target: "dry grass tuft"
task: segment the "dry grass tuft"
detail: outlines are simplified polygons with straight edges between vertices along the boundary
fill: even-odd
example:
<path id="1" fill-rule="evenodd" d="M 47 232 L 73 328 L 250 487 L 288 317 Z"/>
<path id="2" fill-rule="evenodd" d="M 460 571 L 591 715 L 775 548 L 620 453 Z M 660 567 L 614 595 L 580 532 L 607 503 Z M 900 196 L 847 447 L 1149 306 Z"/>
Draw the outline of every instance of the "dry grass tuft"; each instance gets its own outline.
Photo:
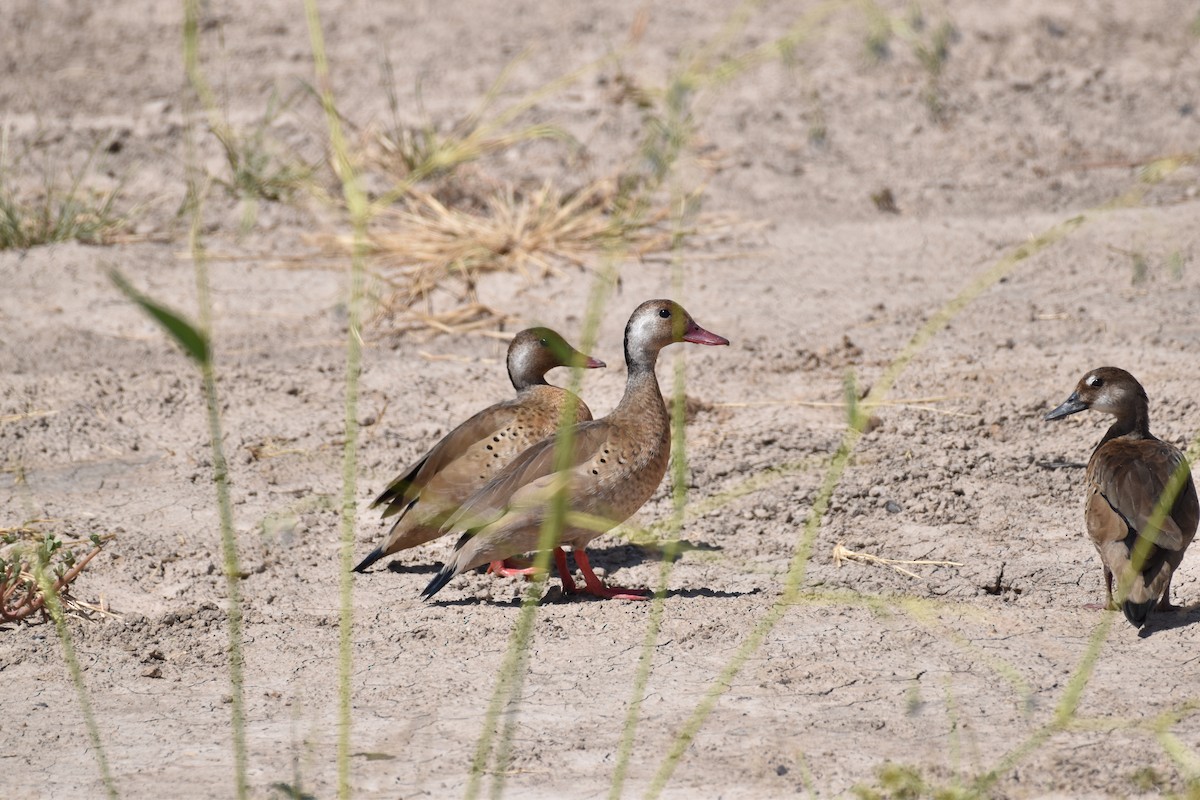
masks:
<path id="1" fill-rule="evenodd" d="M 6 623 L 25 619 L 39 611 L 47 618 L 46 597 L 35 571 L 39 565 L 58 596 L 64 610 L 87 617 L 94 613 L 110 615 L 106 608 L 79 601 L 70 595 L 70 585 L 113 536 L 92 535 L 89 539 L 61 541 L 54 533 L 41 531 L 38 526 L 51 520 L 34 520 L 12 528 L 0 528 L 0 622 Z M 91 545 L 81 556 L 77 548 L 87 545 Z"/>
<path id="2" fill-rule="evenodd" d="M 373 275 L 381 283 L 381 316 L 399 316 L 407 325 L 445 332 L 458 332 L 498 326 L 506 316 L 480 301 L 476 287 L 481 276 L 497 272 L 515 273 L 532 282 L 560 275 L 567 266 L 587 270 L 602 253 L 619 250 L 633 258 L 671 247 L 670 233 L 658 227 L 668 217 L 668 211 L 637 215 L 633 223 L 623 211 L 621 198 L 614 181 L 598 181 L 570 194 L 548 183 L 531 193 L 521 194 L 510 187 L 492 194 L 478 207 L 452 207 L 426 192 L 413 190 L 401 208 L 380 213 L 367 240 Z"/>

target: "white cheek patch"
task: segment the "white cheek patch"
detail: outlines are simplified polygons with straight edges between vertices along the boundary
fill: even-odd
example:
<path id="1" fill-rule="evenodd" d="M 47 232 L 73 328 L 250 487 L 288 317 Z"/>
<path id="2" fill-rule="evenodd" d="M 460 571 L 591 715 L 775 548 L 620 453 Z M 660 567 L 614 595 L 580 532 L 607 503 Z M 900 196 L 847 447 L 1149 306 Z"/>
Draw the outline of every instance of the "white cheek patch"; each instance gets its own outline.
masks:
<path id="1" fill-rule="evenodd" d="M 646 342 L 653 338 L 655 328 L 657 327 L 656 315 L 644 315 L 636 321 L 631 331 L 632 339 L 640 343 Z"/>

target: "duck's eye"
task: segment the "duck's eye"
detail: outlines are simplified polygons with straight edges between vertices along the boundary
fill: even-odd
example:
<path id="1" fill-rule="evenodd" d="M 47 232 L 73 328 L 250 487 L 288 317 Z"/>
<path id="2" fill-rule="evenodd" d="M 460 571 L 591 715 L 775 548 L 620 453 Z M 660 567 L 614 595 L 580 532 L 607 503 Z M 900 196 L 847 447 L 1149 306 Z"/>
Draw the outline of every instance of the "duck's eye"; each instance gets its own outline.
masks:
<path id="1" fill-rule="evenodd" d="M 665 319 L 671 317 L 671 311 L 667 308 L 661 308 L 659 311 L 659 316 Z"/>
<path id="2" fill-rule="evenodd" d="M 1096 388 L 1100 387 L 1104 383 L 1101 377 L 1094 375 L 1088 377 L 1086 381 L 1085 380 L 1086 385 L 1092 388 Z"/>
<path id="3" fill-rule="evenodd" d="M 546 338 L 541 338 L 539 341 L 542 346 L 549 346 L 548 341 Z"/>

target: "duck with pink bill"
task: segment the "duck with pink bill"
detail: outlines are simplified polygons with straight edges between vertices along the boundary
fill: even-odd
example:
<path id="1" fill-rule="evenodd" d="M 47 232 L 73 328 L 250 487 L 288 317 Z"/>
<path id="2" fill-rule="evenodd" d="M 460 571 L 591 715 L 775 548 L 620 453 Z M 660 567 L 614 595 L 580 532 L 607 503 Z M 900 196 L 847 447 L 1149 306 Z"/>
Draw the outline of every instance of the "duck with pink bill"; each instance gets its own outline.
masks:
<path id="1" fill-rule="evenodd" d="M 670 418 L 659 387 L 655 369 L 660 350 L 678 341 L 712 346 L 729 344 L 728 340 L 699 326 L 680 305 L 670 300 L 652 300 L 641 304 L 632 314 L 625 329 L 624 346 L 628 372 L 625 392 L 618 406 L 606 418 L 577 424 L 569 433 L 570 449 L 563 474 L 555 473 L 556 438 L 546 440 L 525 451 L 464 503 L 445 525 L 444 532 L 460 535 L 454 553 L 422 593 L 428 600 L 456 576 L 474 567 L 537 549 L 550 500 L 566 481 L 566 515 L 558 544 L 571 548 L 585 585 L 578 588 L 567 566 L 565 553 L 555 552 L 555 561 L 566 593 L 581 592 L 603 598 L 642 600 L 650 595 L 646 590 L 607 586 L 593 571 L 585 550 L 592 540 L 631 516 L 652 496 L 665 474 L 670 454 Z"/>

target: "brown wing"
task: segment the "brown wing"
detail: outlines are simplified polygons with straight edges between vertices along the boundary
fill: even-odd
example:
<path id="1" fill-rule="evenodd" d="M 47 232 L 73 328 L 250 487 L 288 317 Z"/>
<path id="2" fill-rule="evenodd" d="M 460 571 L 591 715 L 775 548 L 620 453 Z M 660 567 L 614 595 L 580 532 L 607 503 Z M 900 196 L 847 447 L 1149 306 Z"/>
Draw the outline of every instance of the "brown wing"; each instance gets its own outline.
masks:
<path id="1" fill-rule="evenodd" d="M 1122 521 L 1126 529 L 1119 538 L 1131 533 L 1142 535 L 1148 531 L 1149 522 L 1173 472 L 1185 461 L 1183 454 L 1171 445 L 1156 439 L 1133 440 L 1111 440 L 1097 449 L 1088 466 L 1088 479 L 1109 507 Z M 1195 531 L 1195 513 L 1188 514 L 1189 506 L 1195 507 L 1195 493 L 1189 475 L 1169 514 L 1162 521 L 1155 543 L 1160 548 L 1175 551 L 1183 550 Z M 1113 531 L 1103 539 L 1117 538 L 1116 526 L 1108 525 Z M 1094 512 L 1089 506 L 1089 530 Z M 1101 509 L 1096 509 L 1097 518 L 1102 517 Z M 1191 530 L 1182 530 L 1180 523 Z"/>
<path id="2" fill-rule="evenodd" d="M 506 510 L 510 500 L 520 489 L 554 473 L 557 436 L 551 436 L 524 451 L 489 482 L 471 496 L 443 526 L 443 531 L 462 530 L 466 536 L 498 519 Z M 609 425 L 603 420 L 582 423 L 576 426 L 567 465 L 568 470 L 592 459 L 609 437 Z"/>
<path id="3" fill-rule="evenodd" d="M 478 442 L 493 435 L 497 431 L 512 423 L 518 412 L 516 401 L 506 401 L 492 406 L 476 414 L 450 432 L 404 474 L 394 479 L 373 502 L 372 507 L 386 504 L 383 518 L 407 512 L 419 497 L 422 490 L 435 477 L 445 470 Z"/>

